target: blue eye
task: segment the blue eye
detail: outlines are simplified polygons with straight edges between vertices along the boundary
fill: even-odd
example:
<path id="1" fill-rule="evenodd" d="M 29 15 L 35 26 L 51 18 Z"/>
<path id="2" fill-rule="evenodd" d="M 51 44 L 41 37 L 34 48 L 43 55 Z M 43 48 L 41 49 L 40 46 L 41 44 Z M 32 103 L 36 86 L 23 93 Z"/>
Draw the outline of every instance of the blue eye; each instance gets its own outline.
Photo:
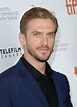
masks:
<path id="1" fill-rule="evenodd" d="M 52 34 L 48 34 L 48 36 L 54 36 Z"/>
<path id="2" fill-rule="evenodd" d="M 56 35 L 54 34 L 56 33 L 51 32 L 51 33 L 46 34 L 51 37 Z"/>
<path id="3" fill-rule="evenodd" d="M 39 33 L 35 33 L 37 34 L 35 34 L 33 35 L 37 37 L 40 36 Z"/>

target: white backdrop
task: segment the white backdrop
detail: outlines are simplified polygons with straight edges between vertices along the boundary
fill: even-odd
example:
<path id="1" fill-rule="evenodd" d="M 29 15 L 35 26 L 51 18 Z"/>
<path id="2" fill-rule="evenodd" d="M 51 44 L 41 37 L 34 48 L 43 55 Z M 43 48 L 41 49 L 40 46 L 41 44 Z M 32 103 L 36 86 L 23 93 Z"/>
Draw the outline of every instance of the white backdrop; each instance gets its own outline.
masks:
<path id="1" fill-rule="evenodd" d="M 19 22 L 23 13 L 28 9 L 32 7 L 39 6 L 44 7 L 55 13 L 56 18 L 57 17 L 59 24 L 59 30 L 58 30 L 55 44 L 54 48 L 54 52 L 49 60 L 49 62 L 52 68 L 55 70 L 65 74 L 68 78 L 70 85 L 71 95 L 71 99 L 74 106 L 75 107 L 77 107 L 77 70 L 77 0 L 0 0 L 0 73 L 14 64 L 15 64 L 23 53 L 23 50 L 20 44 L 18 39 L 19 27 Z"/>

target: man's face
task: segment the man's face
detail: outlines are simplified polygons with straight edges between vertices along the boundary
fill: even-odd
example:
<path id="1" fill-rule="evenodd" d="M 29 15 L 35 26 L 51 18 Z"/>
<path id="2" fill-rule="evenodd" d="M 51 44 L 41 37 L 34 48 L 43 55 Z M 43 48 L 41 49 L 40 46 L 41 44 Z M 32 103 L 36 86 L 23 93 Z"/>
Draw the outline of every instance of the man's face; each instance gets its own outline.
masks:
<path id="1" fill-rule="evenodd" d="M 54 22 L 50 19 L 43 19 L 37 18 L 39 19 L 34 19 L 30 21 L 27 25 L 26 38 L 25 51 L 25 55 L 29 56 L 29 58 L 32 58 L 41 62 L 45 62 L 50 56 L 53 50 L 54 43 L 55 39 L 55 31 Z"/>

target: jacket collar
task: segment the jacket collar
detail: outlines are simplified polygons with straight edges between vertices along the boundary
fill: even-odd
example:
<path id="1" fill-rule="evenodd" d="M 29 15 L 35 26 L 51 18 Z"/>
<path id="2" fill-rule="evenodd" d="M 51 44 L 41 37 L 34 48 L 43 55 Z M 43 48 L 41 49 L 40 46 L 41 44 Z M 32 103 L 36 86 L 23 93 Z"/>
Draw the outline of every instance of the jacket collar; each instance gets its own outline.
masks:
<path id="1" fill-rule="evenodd" d="M 22 80 L 25 85 L 25 87 L 29 87 L 28 88 L 31 92 L 36 98 L 36 100 L 37 98 L 39 102 L 45 107 L 49 107 L 49 106 L 42 92 L 37 84 L 35 80 L 31 74 L 28 70 L 26 67 L 25 69 L 25 67 L 21 60 L 20 59 L 16 65 L 17 70 L 18 68 L 18 72 L 19 70 L 22 76 Z"/>
<path id="2" fill-rule="evenodd" d="M 34 95 L 44 106 L 45 107 L 49 107 L 47 102 L 44 96 L 41 91 L 36 82 L 29 71 L 28 71 L 27 67 L 26 69 L 25 67 L 21 60 L 20 59 L 16 65 L 17 70 L 18 68 L 18 72 L 19 70 L 22 76 L 22 79 L 26 87 L 27 86 L 29 89 Z M 56 72 L 52 70 L 52 75 L 51 75 L 55 86 L 58 98 L 58 104 L 59 106 L 57 107 L 63 107 L 63 102 L 62 104 L 63 99 L 62 98 L 62 94 L 61 90 L 60 81 L 57 79 L 59 78 L 57 73 Z"/>

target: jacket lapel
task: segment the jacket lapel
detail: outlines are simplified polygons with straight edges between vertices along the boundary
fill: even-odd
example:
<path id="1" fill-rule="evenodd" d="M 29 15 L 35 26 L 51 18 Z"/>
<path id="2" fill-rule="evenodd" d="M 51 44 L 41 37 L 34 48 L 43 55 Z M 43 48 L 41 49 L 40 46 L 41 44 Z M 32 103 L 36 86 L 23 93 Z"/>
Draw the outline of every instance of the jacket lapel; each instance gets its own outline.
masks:
<path id="1" fill-rule="evenodd" d="M 23 77 L 23 79 L 25 86 L 27 86 L 29 89 L 33 94 L 36 98 L 37 100 L 38 98 L 39 103 L 43 104 L 44 107 L 49 107 L 47 102 L 42 92 L 38 86 L 36 82 L 28 70 L 26 69 L 21 60 L 20 59 L 16 66 L 18 70 L 19 71 L 20 71 Z M 53 71 L 51 76 L 52 76 L 53 81 L 55 86 L 58 98 L 58 107 L 63 107 L 63 102 L 61 88 L 59 78 L 61 78 L 57 75 L 58 74 L 54 72 L 56 71 Z"/>
<path id="2" fill-rule="evenodd" d="M 48 104 L 42 92 L 38 86 L 36 82 L 32 76 L 31 74 L 28 74 L 24 80 L 25 85 L 28 87 L 31 92 L 36 98 L 37 100 L 38 98 L 38 101 L 42 103 L 44 106 L 44 107 L 48 107 Z"/>
<path id="3" fill-rule="evenodd" d="M 39 103 L 40 103 L 45 107 L 49 107 L 47 102 L 42 92 L 34 79 L 30 72 L 26 69 L 21 60 L 20 59 L 17 65 L 19 67 L 17 67 L 22 74 L 23 78 L 23 81 L 26 87 L 28 87 L 28 88 L 34 96 L 34 98 L 35 96 L 37 100 L 38 98 Z"/>
<path id="4" fill-rule="evenodd" d="M 54 70 L 52 76 L 52 77 L 56 90 L 58 98 L 58 107 L 63 107 L 63 102 L 61 89 L 59 78 L 61 77 L 58 77 L 57 72 L 56 74 Z"/>

